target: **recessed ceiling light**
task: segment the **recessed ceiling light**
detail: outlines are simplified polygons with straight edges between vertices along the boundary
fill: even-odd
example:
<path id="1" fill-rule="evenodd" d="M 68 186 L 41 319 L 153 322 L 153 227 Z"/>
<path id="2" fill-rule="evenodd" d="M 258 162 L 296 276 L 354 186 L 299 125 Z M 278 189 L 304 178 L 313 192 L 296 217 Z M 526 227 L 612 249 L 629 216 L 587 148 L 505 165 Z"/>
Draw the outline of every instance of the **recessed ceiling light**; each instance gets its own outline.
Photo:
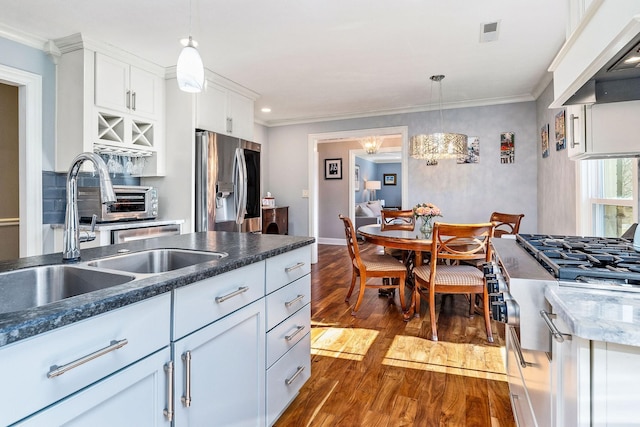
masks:
<path id="1" fill-rule="evenodd" d="M 269 113 L 271 112 L 271 108 L 267 107 L 264 107 L 260 110 L 264 113 Z"/>

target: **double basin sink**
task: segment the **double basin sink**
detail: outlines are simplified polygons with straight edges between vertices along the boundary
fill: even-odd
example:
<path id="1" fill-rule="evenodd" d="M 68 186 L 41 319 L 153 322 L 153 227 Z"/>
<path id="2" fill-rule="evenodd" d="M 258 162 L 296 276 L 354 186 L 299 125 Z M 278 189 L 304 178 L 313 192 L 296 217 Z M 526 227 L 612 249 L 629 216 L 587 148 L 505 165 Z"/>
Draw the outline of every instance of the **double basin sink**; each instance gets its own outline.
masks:
<path id="1" fill-rule="evenodd" d="M 130 282 L 144 275 L 158 274 L 223 258 L 228 254 L 219 252 L 208 252 L 178 249 L 154 249 L 107 257 L 75 265 L 63 264 L 33 267 L 0 273 L 0 314 L 18 311 L 44 305 L 67 298 Z"/>

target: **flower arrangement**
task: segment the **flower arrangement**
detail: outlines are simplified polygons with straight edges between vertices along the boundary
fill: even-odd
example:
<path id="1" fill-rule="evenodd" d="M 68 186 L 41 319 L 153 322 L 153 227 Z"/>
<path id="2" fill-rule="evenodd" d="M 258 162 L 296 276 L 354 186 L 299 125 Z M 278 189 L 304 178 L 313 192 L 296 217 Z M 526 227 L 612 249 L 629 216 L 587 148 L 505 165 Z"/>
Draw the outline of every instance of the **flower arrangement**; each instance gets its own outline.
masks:
<path id="1" fill-rule="evenodd" d="M 424 203 L 420 204 L 417 204 L 413 209 L 414 218 L 422 220 L 422 224 L 420 227 L 421 232 L 425 238 L 430 238 L 432 231 L 432 225 L 431 223 L 433 218 L 442 216 L 440 209 L 436 205 L 429 203 Z"/>
<path id="2" fill-rule="evenodd" d="M 438 217 L 442 216 L 440 209 L 436 205 L 429 203 L 424 203 L 418 204 L 413 208 L 414 215 L 416 219 L 430 220 L 434 217 Z"/>

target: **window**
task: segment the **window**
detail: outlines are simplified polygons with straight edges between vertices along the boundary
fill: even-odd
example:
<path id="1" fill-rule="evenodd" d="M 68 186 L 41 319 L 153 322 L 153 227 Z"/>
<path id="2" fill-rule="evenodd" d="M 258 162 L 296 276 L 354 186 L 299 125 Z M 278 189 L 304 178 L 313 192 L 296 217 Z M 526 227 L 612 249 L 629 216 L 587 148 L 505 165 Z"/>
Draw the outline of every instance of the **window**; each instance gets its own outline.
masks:
<path id="1" fill-rule="evenodd" d="M 638 195 L 637 159 L 633 158 L 618 159 L 590 160 L 584 161 L 583 170 L 586 186 L 586 199 L 584 200 L 583 213 L 586 224 L 583 228 L 584 234 L 608 237 L 617 237 L 623 234 L 637 219 Z"/>

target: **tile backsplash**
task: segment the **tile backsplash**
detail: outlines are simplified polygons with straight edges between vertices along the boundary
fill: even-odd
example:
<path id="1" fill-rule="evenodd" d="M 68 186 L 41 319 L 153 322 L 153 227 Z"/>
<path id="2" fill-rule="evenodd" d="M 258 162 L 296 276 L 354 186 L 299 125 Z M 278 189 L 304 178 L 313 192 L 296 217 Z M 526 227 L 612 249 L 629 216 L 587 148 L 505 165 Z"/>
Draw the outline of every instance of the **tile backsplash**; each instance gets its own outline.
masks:
<path id="1" fill-rule="evenodd" d="M 66 206 L 66 183 L 67 173 L 58 173 L 50 171 L 43 171 L 42 181 L 43 189 L 43 224 L 59 224 L 64 223 L 64 218 Z M 134 177 L 123 174 L 110 174 L 112 183 L 116 185 L 140 185 L 140 178 Z M 78 177 L 78 186 L 99 186 L 99 177 L 92 173 L 87 173 L 81 172 Z"/>

